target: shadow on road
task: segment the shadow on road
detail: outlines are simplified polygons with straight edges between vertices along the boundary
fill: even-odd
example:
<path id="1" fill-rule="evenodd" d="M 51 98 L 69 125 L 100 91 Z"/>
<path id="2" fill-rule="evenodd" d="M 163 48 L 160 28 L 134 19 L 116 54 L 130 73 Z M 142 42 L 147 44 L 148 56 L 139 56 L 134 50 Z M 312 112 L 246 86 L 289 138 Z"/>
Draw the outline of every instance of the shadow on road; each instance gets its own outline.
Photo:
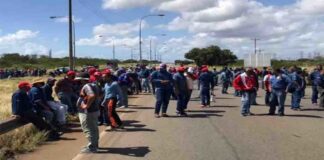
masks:
<path id="1" fill-rule="evenodd" d="M 302 111 L 324 111 L 324 109 L 316 108 L 309 108 L 305 109 L 300 110 Z"/>
<path id="2" fill-rule="evenodd" d="M 187 112 L 197 113 L 201 112 L 206 113 L 222 113 L 227 111 L 221 110 L 190 110 Z"/>
<path id="3" fill-rule="evenodd" d="M 117 110 L 118 113 L 133 113 L 138 111 L 128 110 Z"/>
<path id="4" fill-rule="evenodd" d="M 99 148 L 98 153 L 101 154 L 116 154 L 128 156 L 135 157 L 143 157 L 151 151 L 148 146 L 140 146 L 136 147 L 132 147 L 118 148 Z"/>
<path id="5" fill-rule="evenodd" d="M 156 109 L 153 107 L 142 107 L 137 106 L 133 107 L 128 108 L 130 109 Z"/>
<path id="6" fill-rule="evenodd" d="M 234 99 L 234 96 L 233 98 L 227 97 L 217 97 L 216 95 L 215 99 L 217 100 L 218 99 Z"/>
<path id="7" fill-rule="evenodd" d="M 121 130 L 117 130 L 123 132 L 123 131 L 126 132 L 141 132 L 139 131 L 146 132 L 155 132 L 156 130 L 145 128 L 143 127 L 147 126 L 143 124 L 139 124 L 140 122 L 141 121 L 131 120 L 125 120 L 127 121 L 123 121 L 123 126 L 124 124 L 125 128 Z"/>
<path id="8" fill-rule="evenodd" d="M 64 137 L 60 137 L 60 140 L 67 141 L 78 140 L 75 138 L 70 138 Z"/>
<path id="9" fill-rule="evenodd" d="M 217 105 L 213 105 L 209 107 L 220 108 L 236 108 L 240 106 L 229 106 Z"/>
<path id="10" fill-rule="evenodd" d="M 168 119 L 169 118 L 208 118 L 212 116 L 221 117 L 223 117 L 223 115 L 217 114 L 207 114 L 209 113 L 203 114 L 203 113 L 201 114 L 188 114 L 188 115 L 187 117 L 174 115 L 169 115 Z"/>
<path id="11" fill-rule="evenodd" d="M 291 117 L 297 117 L 310 118 L 322 118 L 324 117 L 314 115 L 310 115 L 298 114 L 288 114 L 290 115 L 286 115 L 284 116 Z"/>
<path id="12" fill-rule="evenodd" d="M 82 129 L 78 128 L 77 129 L 73 128 L 71 128 L 63 130 L 64 133 L 70 133 L 79 132 L 83 132 Z"/>
<path id="13" fill-rule="evenodd" d="M 322 118 L 324 117 L 314 115 L 310 115 L 300 114 L 285 114 L 284 118 L 285 117 L 295 117 L 310 118 Z M 252 116 L 279 116 L 277 114 L 275 115 L 270 115 L 266 113 L 262 114 L 256 114 Z"/>

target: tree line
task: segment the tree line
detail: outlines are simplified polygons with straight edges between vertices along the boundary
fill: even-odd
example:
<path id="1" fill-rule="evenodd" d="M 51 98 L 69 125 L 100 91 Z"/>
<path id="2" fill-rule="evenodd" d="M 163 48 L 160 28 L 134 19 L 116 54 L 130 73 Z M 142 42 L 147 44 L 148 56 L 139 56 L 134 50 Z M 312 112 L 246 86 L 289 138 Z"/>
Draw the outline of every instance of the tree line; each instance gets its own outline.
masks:
<path id="1" fill-rule="evenodd" d="M 234 55 L 232 51 L 228 49 L 222 49 L 218 46 L 214 45 L 212 45 L 205 48 L 194 48 L 189 51 L 190 52 L 185 53 L 185 58 L 191 60 L 192 60 L 198 65 L 227 65 L 233 63 L 235 63 L 237 60 L 238 59 L 236 55 Z"/>

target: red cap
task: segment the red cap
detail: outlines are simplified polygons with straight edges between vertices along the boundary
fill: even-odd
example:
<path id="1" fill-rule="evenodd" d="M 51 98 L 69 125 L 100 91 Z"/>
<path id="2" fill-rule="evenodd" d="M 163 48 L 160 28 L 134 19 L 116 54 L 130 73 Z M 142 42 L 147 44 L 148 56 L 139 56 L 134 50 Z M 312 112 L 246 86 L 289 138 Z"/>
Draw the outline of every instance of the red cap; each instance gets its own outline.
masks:
<path id="1" fill-rule="evenodd" d="M 208 72 L 208 68 L 206 66 L 204 69 L 203 67 L 201 71 L 204 72 Z"/>
<path id="2" fill-rule="evenodd" d="M 104 69 L 106 70 L 103 70 L 101 74 L 106 74 L 111 75 L 111 71 L 108 69 Z"/>
<path id="3" fill-rule="evenodd" d="M 102 75 L 101 72 L 96 72 L 95 71 L 94 76 L 101 76 Z"/>
<path id="4" fill-rule="evenodd" d="M 94 74 L 96 71 L 96 69 L 94 68 L 90 68 L 88 71 L 88 72 L 90 75 L 94 75 Z"/>
<path id="5" fill-rule="evenodd" d="M 30 89 L 31 88 L 31 84 L 29 82 L 23 81 L 21 82 L 19 82 L 18 87 L 20 89 L 25 88 L 23 87 L 28 87 Z"/>
<path id="6" fill-rule="evenodd" d="M 178 67 L 177 70 L 179 72 L 184 72 L 185 70 L 185 68 L 181 66 L 182 67 Z"/>
<path id="7" fill-rule="evenodd" d="M 77 74 L 73 71 L 68 71 L 67 74 L 67 76 L 75 76 Z"/>

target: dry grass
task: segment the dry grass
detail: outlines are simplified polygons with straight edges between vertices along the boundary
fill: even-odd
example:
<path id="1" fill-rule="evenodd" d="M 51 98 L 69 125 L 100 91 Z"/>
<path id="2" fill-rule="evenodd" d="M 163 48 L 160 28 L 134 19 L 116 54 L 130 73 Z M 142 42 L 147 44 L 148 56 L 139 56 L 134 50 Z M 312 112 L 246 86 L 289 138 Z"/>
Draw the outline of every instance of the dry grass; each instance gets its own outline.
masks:
<path id="1" fill-rule="evenodd" d="M 18 153 L 22 153 L 29 152 L 35 149 L 36 146 L 46 140 L 46 133 L 40 132 L 31 125 L 27 125 L 27 126 L 17 129 L 6 134 L 0 136 L 0 160 L 4 160 L 12 158 Z M 0 121 L 8 118 L 11 114 L 11 98 L 12 94 L 17 88 L 18 83 L 21 81 L 27 81 L 31 82 L 38 77 L 26 77 L 24 78 L 18 78 L 7 80 L 0 80 Z M 42 79 L 46 80 L 46 76 Z"/>
<path id="2" fill-rule="evenodd" d="M 0 160 L 5 159 L 14 158 L 16 154 L 30 152 L 34 150 L 38 145 L 44 142 L 47 138 L 47 134 L 43 132 L 39 132 L 35 127 L 31 125 L 28 125 L 21 128 L 15 130 L 6 134 L 0 136 L 0 145 L 1 143 L 0 150 Z"/>
<path id="3" fill-rule="evenodd" d="M 32 82 L 33 80 L 39 78 L 37 77 L 26 77 L 22 78 L 17 78 L 2 80 L 0 80 L 0 120 L 3 120 L 11 116 L 11 97 L 14 91 L 17 90 L 17 86 L 20 81 L 27 81 Z M 43 77 L 44 80 L 46 80 L 46 77 Z"/>

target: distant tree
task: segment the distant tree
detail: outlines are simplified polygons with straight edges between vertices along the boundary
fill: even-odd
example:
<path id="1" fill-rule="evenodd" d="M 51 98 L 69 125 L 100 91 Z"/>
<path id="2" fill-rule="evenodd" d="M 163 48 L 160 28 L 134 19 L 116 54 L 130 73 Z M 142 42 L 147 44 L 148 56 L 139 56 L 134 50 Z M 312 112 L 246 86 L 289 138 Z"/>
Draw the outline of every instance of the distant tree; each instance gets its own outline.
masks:
<path id="1" fill-rule="evenodd" d="M 233 52 L 228 49 L 226 49 L 222 50 L 220 47 L 213 45 L 206 48 L 194 48 L 187 53 L 185 54 L 185 58 L 192 60 L 198 65 L 204 65 L 202 64 L 211 65 L 227 65 L 231 63 L 234 63 L 237 59 L 237 58 L 233 53 Z"/>

